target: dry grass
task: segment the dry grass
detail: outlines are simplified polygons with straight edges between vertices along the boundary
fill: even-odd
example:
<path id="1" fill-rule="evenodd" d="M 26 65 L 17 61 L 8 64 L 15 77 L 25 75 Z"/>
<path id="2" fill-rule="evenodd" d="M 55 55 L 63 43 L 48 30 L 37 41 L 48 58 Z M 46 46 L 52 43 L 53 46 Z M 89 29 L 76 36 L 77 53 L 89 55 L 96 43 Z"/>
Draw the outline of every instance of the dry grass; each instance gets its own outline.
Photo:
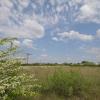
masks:
<path id="1" fill-rule="evenodd" d="M 67 72 L 68 72 L 72 71 L 81 73 L 84 77 L 88 79 L 88 81 L 91 81 L 91 85 L 92 87 L 90 91 L 89 90 L 89 94 L 85 95 L 89 98 L 88 99 L 84 99 L 82 100 L 96 100 L 100 100 L 100 67 L 77 67 L 61 66 L 50 66 L 52 67 L 48 66 L 44 67 L 45 66 L 27 66 L 27 68 L 25 68 L 26 71 L 31 74 L 34 74 L 36 78 L 41 79 L 39 80 L 44 80 L 50 75 L 51 75 L 56 71 L 60 69 L 62 69 L 66 71 Z M 44 100 L 59 100 L 58 98 L 54 96 L 46 97 L 44 96 L 45 99 L 43 99 Z M 81 97 L 81 99 L 76 97 L 73 97 L 68 100 L 81 100 L 83 99 Z M 42 97 L 41 99 L 38 100 L 42 100 Z M 64 99 L 59 99 L 62 100 Z M 49 99 L 50 98 L 52 99 Z"/>
<path id="2" fill-rule="evenodd" d="M 47 76 L 52 74 L 57 70 L 62 69 L 66 71 L 66 72 L 73 71 L 78 72 L 87 77 L 93 78 L 97 78 L 97 80 L 99 76 L 100 78 L 100 67 L 76 67 L 62 66 L 55 66 L 57 67 L 53 66 L 49 67 L 51 66 L 42 67 L 44 66 L 27 66 L 27 68 L 25 68 L 27 72 L 31 73 L 32 74 L 36 74 L 34 75 L 38 78 L 43 78 L 47 77 Z"/>

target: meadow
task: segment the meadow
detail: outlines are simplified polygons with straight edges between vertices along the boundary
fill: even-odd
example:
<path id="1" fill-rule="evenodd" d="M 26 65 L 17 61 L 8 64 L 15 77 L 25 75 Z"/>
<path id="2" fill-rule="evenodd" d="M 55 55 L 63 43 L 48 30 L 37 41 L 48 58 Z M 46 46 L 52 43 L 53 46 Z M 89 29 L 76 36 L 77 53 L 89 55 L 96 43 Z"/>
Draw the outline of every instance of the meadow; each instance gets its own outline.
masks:
<path id="1" fill-rule="evenodd" d="M 55 66 L 25 66 L 23 67 L 26 74 L 27 73 L 34 75 L 35 78 L 39 80 L 40 83 L 43 82 L 48 84 L 50 82 L 49 80 L 48 82 L 48 77 L 52 76 L 53 80 L 54 81 L 50 81 L 52 82 L 50 83 L 53 84 L 53 88 L 52 87 L 50 84 L 50 86 L 48 85 L 51 89 L 47 89 L 49 90 L 45 92 L 45 90 L 41 95 L 41 92 L 40 91 L 40 95 L 39 95 L 34 98 L 33 97 L 31 98 L 30 96 L 30 100 L 100 100 L 100 67 L 90 67 L 86 66 L 82 67 L 72 66 L 74 67 L 68 66 L 62 66 L 59 65 Z M 66 89 L 66 80 L 69 85 L 69 88 L 71 83 L 73 80 L 72 87 L 76 84 L 75 89 L 76 88 L 80 87 L 77 84 L 78 83 L 84 86 L 79 89 L 83 90 L 78 92 L 83 92 L 83 94 L 82 95 L 78 94 L 74 95 L 73 90 L 72 92 L 71 88 L 65 93 L 67 93 L 68 91 L 69 95 L 64 94 L 66 90 L 65 87 Z M 63 75 L 58 72 L 63 72 L 65 73 Z M 73 81 L 74 80 L 73 76 L 74 78 L 76 75 L 76 79 L 77 80 Z M 73 74 L 66 75 L 69 73 L 75 73 L 72 75 Z M 77 75 L 77 74 L 81 75 L 81 79 L 80 80 L 80 76 Z M 57 73 L 55 77 L 55 74 L 57 71 L 58 73 L 58 75 Z M 68 81 L 66 78 L 66 77 L 70 79 Z M 54 90 L 55 87 L 56 89 L 56 91 L 52 91 Z M 59 91 L 62 91 L 60 94 Z M 60 75 L 61 77 L 60 79 L 59 77 Z M 64 92 L 62 95 L 63 90 Z M 58 91 L 57 93 L 55 92 Z M 56 79 L 56 83 L 55 81 Z M 75 92 L 77 92 L 76 90 Z M 54 77 L 56 78 L 53 78 Z M 58 80 L 57 78 L 58 77 Z M 68 82 L 69 81 L 71 82 Z"/>

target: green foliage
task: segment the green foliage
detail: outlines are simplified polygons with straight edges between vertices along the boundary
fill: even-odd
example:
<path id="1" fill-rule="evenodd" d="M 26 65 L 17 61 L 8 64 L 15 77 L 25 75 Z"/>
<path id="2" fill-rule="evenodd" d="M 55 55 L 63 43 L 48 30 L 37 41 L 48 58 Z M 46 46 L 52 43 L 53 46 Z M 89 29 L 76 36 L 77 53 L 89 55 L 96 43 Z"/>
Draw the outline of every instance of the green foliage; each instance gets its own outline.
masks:
<path id="1" fill-rule="evenodd" d="M 49 93 L 54 93 L 58 95 L 67 97 L 72 96 L 81 96 L 79 95 L 83 96 L 85 92 L 86 92 L 88 87 L 87 83 L 83 77 L 78 73 L 74 72 L 67 72 L 60 70 L 62 71 L 58 71 L 56 72 L 51 76 L 49 76 L 47 80 L 45 81 L 47 82 L 43 82 L 43 83 L 42 87 L 43 86 L 41 90 L 42 93 L 46 93 L 51 94 Z"/>
<path id="2" fill-rule="evenodd" d="M 15 52 L 16 48 L 17 47 L 11 47 L 9 46 L 5 49 L 2 47 L 6 44 L 12 41 L 14 39 L 1 39 L 0 42 L 0 48 L 1 46 L 0 50 L 1 48 L 0 53 L 0 100 L 12 100 L 17 97 L 20 96 L 34 96 L 36 93 L 32 90 L 33 86 L 32 86 L 34 83 L 34 77 L 31 75 L 32 76 L 24 74 L 23 71 L 22 67 L 21 66 L 20 67 L 21 63 L 17 61 L 13 58 L 10 58 L 12 53 Z"/>
<path id="3" fill-rule="evenodd" d="M 84 65 L 88 65 L 92 66 L 97 65 L 93 62 L 87 61 L 82 61 L 81 64 Z"/>

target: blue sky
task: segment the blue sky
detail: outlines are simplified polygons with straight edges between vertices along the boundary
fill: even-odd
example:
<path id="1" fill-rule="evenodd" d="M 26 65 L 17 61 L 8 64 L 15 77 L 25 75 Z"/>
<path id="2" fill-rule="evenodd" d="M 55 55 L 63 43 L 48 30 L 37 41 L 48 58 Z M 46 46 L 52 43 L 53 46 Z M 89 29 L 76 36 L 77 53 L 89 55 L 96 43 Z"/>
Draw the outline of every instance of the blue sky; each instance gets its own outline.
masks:
<path id="1" fill-rule="evenodd" d="M 13 40 L 13 44 L 18 46 L 20 47 L 19 51 L 21 51 L 16 54 L 17 57 L 26 57 L 25 53 L 29 53 L 32 54 L 30 58 L 30 62 L 52 62 L 52 63 L 56 62 L 60 63 L 65 62 L 79 62 L 83 60 L 87 60 L 96 62 L 100 62 L 100 5 L 100 0 L 0 0 L 0 38 L 9 37 L 15 37 L 19 39 L 14 41 Z"/>

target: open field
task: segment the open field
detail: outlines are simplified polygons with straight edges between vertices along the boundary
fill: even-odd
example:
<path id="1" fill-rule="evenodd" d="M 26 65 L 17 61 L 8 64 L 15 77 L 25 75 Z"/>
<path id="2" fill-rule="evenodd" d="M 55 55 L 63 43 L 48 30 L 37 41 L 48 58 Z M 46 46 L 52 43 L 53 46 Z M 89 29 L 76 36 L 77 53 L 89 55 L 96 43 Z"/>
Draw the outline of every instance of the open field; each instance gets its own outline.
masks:
<path id="1" fill-rule="evenodd" d="M 78 72 L 85 76 L 86 77 L 97 79 L 100 77 L 100 67 L 77 67 L 63 66 L 25 66 L 24 69 L 28 72 L 35 75 L 36 78 L 41 78 L 39 79 L 44 78 L 48 77 L 47 76 L 52 74 L 56 71 L 60 69 L 62 69 L 66 71 L 67 72 L 73 71 Z"/>
<path id="2" fill-rule="evenodd" d="M 100 100 L 100 67 L 78 67 L 62 66 L 44 66 L 46 67 L 42 66 L 25 66 L 24 68 L 25 72 L 30 73 L 28 74 L 33 74 L 36 76 L 34 77 L 42 81 L 46 81 L 47 77 L 54 74 L 56 71 L 61 70 L 65 71 L 66 73 L 70 72 L 74 72 L 78 73 L 77 72 L 79 73 L 89 82 L 90 88 L 88 88 L 88 92 L 85 94 L 85 98 L 81 97 L 77 97 L 73 96 L 66 99 L 65 98 L 61 98 L 58 96 L 53 95 L 55 94 L 50 95 L 46 96 L 48 95 L 41 96 L 43 97 L 40 96 L 40 98 L 38 97 L 34 100 Z"/>

